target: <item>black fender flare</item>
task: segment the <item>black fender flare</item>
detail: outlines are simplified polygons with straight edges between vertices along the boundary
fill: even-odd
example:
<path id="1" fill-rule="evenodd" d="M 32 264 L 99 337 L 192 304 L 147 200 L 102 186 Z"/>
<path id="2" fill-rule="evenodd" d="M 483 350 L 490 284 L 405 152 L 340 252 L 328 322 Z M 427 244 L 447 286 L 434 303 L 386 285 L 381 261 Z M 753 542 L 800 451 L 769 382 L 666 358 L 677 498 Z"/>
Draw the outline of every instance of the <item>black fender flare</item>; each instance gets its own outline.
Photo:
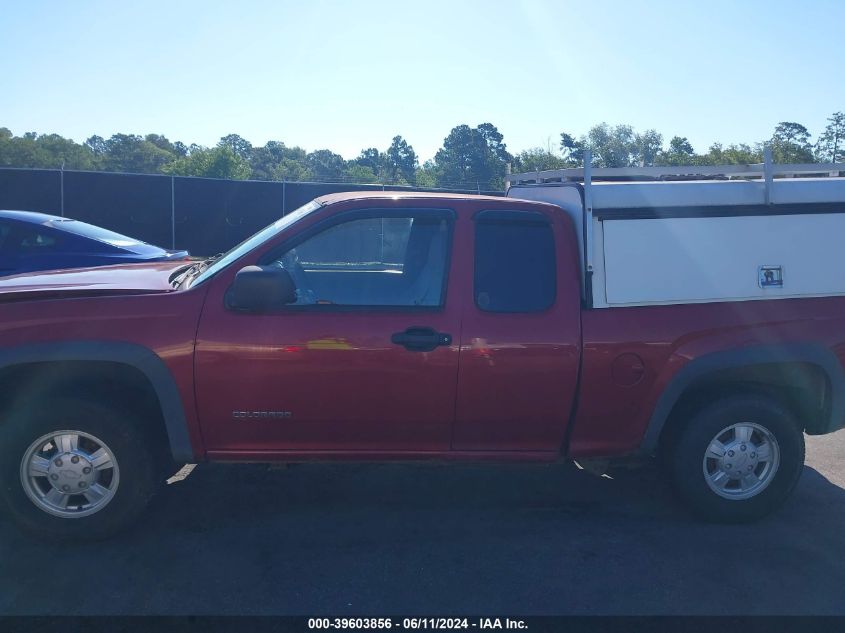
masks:
<path id="1" fill-rule="evenodd" d="M 813 343 L 790 343 L 782 344 L 752 346 L 710 353 L 692 359 L 679 370 L 660 396 L 652 414 L 640 447 L 640 453 L 651 454 L 656 451 L 661 433 L 674 406 L 693 383 L 710 373 L 760 364 L 803 363 L 814 365 L 820 368 L 829 381 L 830 391 L 830 413 L 826 433 L 845 425 L 845 370 L 836 355 L 825 346 Z"/>
<path id="2" fill-rule="evenodd" d="M 175 461 L 192 462 L 195 458 L 188 431 L 182 400 L 173 375 L 158 355 L 148 348 L 134 343 L 114 341 L 86 340 L 81 341 L 27 344 L 10 348 L 0 349 L 0 370 L 24 364 L 47 362 L 100 361 L 124 364 L 141 372 L 150 383 L 159 401 L 172 455 Z"/>

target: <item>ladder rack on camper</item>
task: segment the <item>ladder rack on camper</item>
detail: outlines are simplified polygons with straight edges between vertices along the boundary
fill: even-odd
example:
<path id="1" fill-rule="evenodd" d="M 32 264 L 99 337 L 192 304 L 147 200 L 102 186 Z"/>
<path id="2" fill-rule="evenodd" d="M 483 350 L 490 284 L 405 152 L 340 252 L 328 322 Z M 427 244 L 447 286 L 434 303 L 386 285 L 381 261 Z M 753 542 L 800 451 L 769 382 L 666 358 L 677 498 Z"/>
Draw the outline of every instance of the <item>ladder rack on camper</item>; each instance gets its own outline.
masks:
<path id="1" fill-rule="evenodd" d="M 771 149 L 765 148 L 763 163 L 728 165 L 696 166 L 653 166 L 610 168 L 591 167 L 592 158 L 590 150 L 585 151 L 584 167 L 534 171 L 505 175 L 506 190 L 512 184 L 542 184 L 558 182 L 579 182 L 589 187 L 591 180 L 632 181 L 731 179 L 729 178 L 760 179 L 769 184 L 775 176 L 824 176 L 837 177 L 845 171 L 845 163 L 787 164 L 773 164 Z"/>
<path id="2" fill-rule="evenodd" d="M 845 295 L 845 252 L 840 243 L 845 230 L 845 178 L 839 177 L 845 164 L 773 164 L 770 148 L 764 149 L 764 163 L 747 165 L 594 168 L 586 151 L 584 167 L 506 175 L 507 196 L 549 202 L 560 206 L 574 222 L 584 276 L 584 299 L 596 307 L 839 295 Z M 758 275 L 766 272 L 784 276 L 779 284 L 759 282 Z"/>

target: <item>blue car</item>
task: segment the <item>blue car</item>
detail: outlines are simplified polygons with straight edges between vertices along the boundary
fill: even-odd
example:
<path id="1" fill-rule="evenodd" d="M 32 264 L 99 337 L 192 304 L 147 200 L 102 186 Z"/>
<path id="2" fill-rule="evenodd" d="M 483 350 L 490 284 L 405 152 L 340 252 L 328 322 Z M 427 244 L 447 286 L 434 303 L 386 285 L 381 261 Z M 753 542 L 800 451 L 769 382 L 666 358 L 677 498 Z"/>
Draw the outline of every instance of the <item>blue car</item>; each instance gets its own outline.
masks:
<path id="1" fill-rule="evenodd" d="M 0 276 L 45 270 L 87 267 L 138 262 L 174 261 L 189 258 L 189 252 L 168 250 L 89 224 L 67 218 L 26 211 L 0 211 Z"/>

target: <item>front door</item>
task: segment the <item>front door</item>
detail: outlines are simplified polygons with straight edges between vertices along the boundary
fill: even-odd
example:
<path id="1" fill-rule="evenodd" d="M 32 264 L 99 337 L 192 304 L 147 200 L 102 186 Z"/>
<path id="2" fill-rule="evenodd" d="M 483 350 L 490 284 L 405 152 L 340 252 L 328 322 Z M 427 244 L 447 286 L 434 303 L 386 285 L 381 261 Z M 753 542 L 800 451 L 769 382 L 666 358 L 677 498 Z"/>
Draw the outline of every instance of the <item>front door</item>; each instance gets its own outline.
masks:
<path id="1" fill-rule="evenodd" d="M 409 210 L 373 209 L 345 212 L 329 218 L 286 242 L 264 263 L 287 269 L 297 286 L 297 302 L 273 314 L 243 314 L 225 310 L 223 298 L 229 280 L 213 279 L 199 327 L 196 352 L 196 377 L 198 409 L 207 450 L 214 452 L 236 451 L 245 456 L 288 451 L 444 451 L 449 449 L 456 394 L 461 299 L 448 286 L 454 215 L 451 211 L 430 209 Z"/>

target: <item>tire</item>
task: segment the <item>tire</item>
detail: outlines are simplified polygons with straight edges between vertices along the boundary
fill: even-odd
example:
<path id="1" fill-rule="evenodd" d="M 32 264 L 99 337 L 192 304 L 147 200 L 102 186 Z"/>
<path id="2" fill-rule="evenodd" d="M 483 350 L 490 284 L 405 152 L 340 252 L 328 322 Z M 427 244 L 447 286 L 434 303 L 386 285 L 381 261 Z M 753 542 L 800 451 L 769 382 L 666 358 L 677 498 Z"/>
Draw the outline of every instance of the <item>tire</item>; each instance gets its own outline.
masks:
<path id="1" fill-rule="evenodd" d="M 143 512 L 159 487 L 161 480 L 153 442 L 143 430 L 142 422 L 130 413 L 115 407 L 77 399 L 55 398 L 5 417 L 0 434 L 0 491 L 12 518 L 24 532 L 47 541 L 88 541 L 104 539 L 134 524 Z"/>
<path id="2" fill-rule="evenodd" d="M 762 395 L 750 394 L 725 397 L 699 410 L 673 430 L 663 448 L 666 470 L 677 493 L 695 515 L 706 521 L 726 523 L 741 523 L 759 520 L 780 508 L 795 488 L 803 469 L 805 450 L 803 432 L 794 415 L 777 401 Z"/>

